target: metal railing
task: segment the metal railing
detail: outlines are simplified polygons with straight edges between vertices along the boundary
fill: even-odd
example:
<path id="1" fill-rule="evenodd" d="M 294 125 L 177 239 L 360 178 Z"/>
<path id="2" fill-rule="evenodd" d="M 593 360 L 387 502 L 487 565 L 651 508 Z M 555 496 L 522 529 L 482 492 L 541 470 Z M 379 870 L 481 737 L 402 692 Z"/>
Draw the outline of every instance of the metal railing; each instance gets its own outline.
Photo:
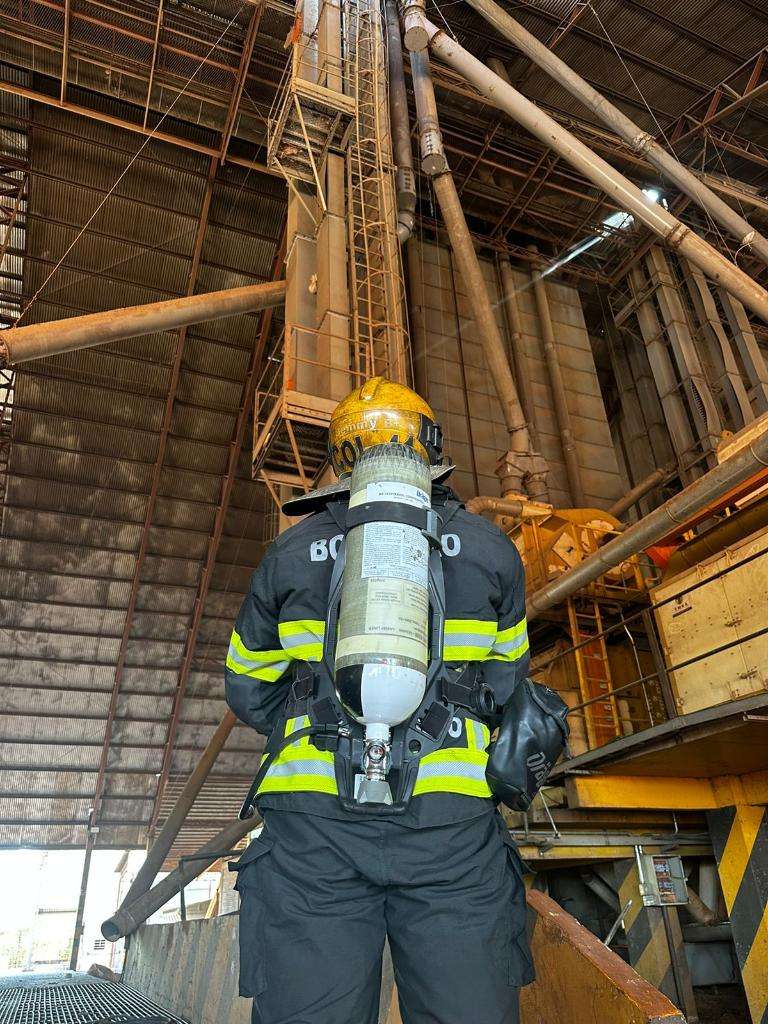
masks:
<path id="1" fill-rule="evenodd" d="M 724 643 L 716 644 L 697 654 L 676 663 L 666 664 L 652 613 L 683 598 L 749 564 L 768 555 L 767 546 L 653 603 L 651 608 L 644 607 L 625 615 L 622 610 L 618 619 L 597 633 L 576 644 L 562 647 L 530 672 L 534 680 L 550 685 L 553 666 L 598 640 L 605 640 L 619 633 L 624 635 L 635 650 L 637 677 L 613 687 L 605 693 L 578 702 L 571 706 L 569 718 L 584 722 L 584 734 L 578 737 L 586 743 L 588 751 L 607 744 L 589 742 L 588 719 L 599 722 L 606 717 L 595 710 L 609 698 L 637 701 L 634 712 L 619 716 L 621 738 L 630 735 L 677 716 L 678 710 L 670 678 L 675 673 L 768 634 L 768 625 Z M 653 671 L 644 671 L 638 653 L 638 641 L 645 642 L 653 663 Z M 645 709 L 645 714 L 637 714 L 637 703 Z M 574 678 L 574 690 L 578 687 Z"/>

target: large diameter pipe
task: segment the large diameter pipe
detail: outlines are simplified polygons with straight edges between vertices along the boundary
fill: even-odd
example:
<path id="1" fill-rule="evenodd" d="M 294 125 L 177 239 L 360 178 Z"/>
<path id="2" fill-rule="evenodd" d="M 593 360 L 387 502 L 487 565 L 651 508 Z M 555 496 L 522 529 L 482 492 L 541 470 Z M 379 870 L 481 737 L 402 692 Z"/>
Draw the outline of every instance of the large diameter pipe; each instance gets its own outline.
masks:
<path id="1" fill-rule="evenodd" d="M 457 266 L 466 290 L 485 357 L 501 406 L 505 424 L 509 432 L 511 453 L 521 457 L 502 481 L 502 489 L 520 492 L 524 490 L 531 466 L 533 451 L 527 425 L 500 331 L 494 315 L 486 285 L 453 178 L 448 168 L 437 116 L 437 109 L 427 50 L 411 53 L 412 76 L 422 145 L 422 168 L 432 176 L 432 183 Z"/>
<path id="2" fill-rule="evenodd" d="M 664 241 L 671 249 L 678 251 L 702 269 L 705 274 L 736 297 L 768 323 L 768 292 L 680 221 L 660 204 L 652 202 L 639 188 L 560 125 L 425 18 L 424 24 L 430 36 L 430 50 L 443 61 L 461 75 L 492 103 L 509 115 L 611 197 L 619 207 L 627 211 Z"/>
<path id="3" fill-rule="evenodd" d="M 202 847 L 192 859 L 183 859 L 179 866 L 164 879 L 129 905 L 124 905 L 102 924 L 101 931 L 104 938 L 113 942 L 133 932 L 188 884 L 229 851 L 250 831 L 257 827 L 258 822 L 252 818 L 245 821 L 239 819 L 227 826 Z"/>
<path id="4" fill-rule="evenodd" d="M 161 830 L 148 852 L 145 860 L 139 869 L 121 904 L 121 909 L 128 906 L 149 890 L 157 874 L 161 869 L 185 820 L 204 784 L 218 755 L 225 744 L 237 720 L 234 714 L 228 710 L 209 741 L 198 762 L 178 797 Z"/>
<path id="5" fill-rule="evenodd" d="M 477 330 L 482 343 L 488 367 L 501 403 L 504 421 L 509 432 L 511 451 L 525 454 L 532 450 L 526 422 L 499 329 L 492 309 L 485 282 L 464 216 L 460 200 L 452 175 L 445 173 L 433 177 L 433 186 L 444 223 L 450 239 L 453 253 L 468 296 Z"/>
<path id="6" fill-rule="evenodd" d="M 396 167 L 396 183 L 398 222 L 398 236 L 401 246 L 405 244 L 413 231 L 417 198 L 409 120 L 409 113 L 398 12 L 396 0 L 386 0 L 386 18 L 390 117 L 394 156 Z"/>
<path id="7" fill-rule="evenodd" d="M 768 265 L 768 240 L 743 217 L 729 206 L 690 170 L 656 142 L 652 135 L 645 131 L 581 77 L 556 54 L 492 0 L 468 0 L 469 4 L 503 36 L 590 110 L 611 130 L 624 140 L 634 152 L 647 158 L 663 175 L 703 208 L 742 244 L 749 247 Z"/>
<path id="8" fill-rule="evenodd" d="M 265 283 L 206 293 L 154 303 L 129 307 L 15 328 L 0 332 L 0 368 L 66 352 L 102 345 L 122 340 L 277 306 L 285 301 L 285 281 L 271 281 Z"/>
<path id="9" fill-rule="evenodd" d="M 579 563 L 576 567 L 537 591 L 527 601 L 527 614 L 530 619 L 559 604 L 626 560 L 636 555 L 669 534 L 676 527 L 680 527 L 715 501 L 736 488 L 768 465 L 768 428 L 756 439 L 663 504 Z"/>
<path id="10" fill-rule="evenodd" d="M 447 172 L 449 168 L 442 139 L 437 112 L 436 98 L 430 72 L 427 50 L 411 51 L 410 58 L 414 95 L 418 122 L 421 156 L 421 168 L 424 173 L 431 176 Z"/>
<path id="11" fill-rule="evenodd" d="M 587 503 L 583 484 L 570 411 L 568 404 L 565 383 L 559 359 L 547 293 L 544 279 L 538 271 L 534 271 L 532 279 L 546 365 L 555 414 L 565 465 L 571 499 L 575 507 L 585 507 Z"/>

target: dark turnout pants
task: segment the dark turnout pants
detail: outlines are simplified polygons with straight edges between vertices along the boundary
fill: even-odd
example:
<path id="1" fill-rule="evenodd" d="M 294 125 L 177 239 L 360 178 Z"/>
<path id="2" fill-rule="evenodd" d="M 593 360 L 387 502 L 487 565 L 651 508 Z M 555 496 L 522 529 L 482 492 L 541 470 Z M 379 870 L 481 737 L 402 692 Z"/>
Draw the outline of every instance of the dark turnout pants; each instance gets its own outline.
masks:
<path id="1" fill-rule="evenodd" d="M 525 898 L 518 856 L 493 814 L 434 828 L 412 829 L 387 820 L 335 820 L 297 812 L 265 811 L 266 828 L 239 859 L 237 888 L 240 894 L 240 994 L 254 997 L 253 1024 L 373 1024 L 377 1023 L 384 940 L 388 936 L 404 1024 L 515 1024 L 518 1020 L 518 989 L 534 976 L 525 933 Z"/>

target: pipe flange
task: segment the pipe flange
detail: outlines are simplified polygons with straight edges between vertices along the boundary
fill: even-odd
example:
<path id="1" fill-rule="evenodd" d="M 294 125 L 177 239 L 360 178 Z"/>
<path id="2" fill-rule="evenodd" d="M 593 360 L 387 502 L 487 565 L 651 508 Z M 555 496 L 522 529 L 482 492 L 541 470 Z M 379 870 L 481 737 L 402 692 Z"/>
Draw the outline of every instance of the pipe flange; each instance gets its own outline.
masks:
<path id="1" fill-rule="evenodd" d="M 424 23 L 425 13 L 425 5 L 424 0 L 406 0 L 400 8 L 403 25 L 403 40 L 408 50 L 419 52 L 425 50 L 429 43 L 429 34 Z"/>
<path id="2" fill-rule="evenodd" d="M 654 136 L 646 132 L 640 132 L 637 136 L 633 137 L 630 145 L 634 152 L 640 155 L 646 154 L 647 152 L 655 142 Z"/>
<path id="3" fill-rule="evenodd" d="M 685 239 L 691 232 L 689 228 L 681 222 L 678 222 L 670 231 L 667 235 L 665 241 L 668 247 L 674 251 L 678 250 Z"/>

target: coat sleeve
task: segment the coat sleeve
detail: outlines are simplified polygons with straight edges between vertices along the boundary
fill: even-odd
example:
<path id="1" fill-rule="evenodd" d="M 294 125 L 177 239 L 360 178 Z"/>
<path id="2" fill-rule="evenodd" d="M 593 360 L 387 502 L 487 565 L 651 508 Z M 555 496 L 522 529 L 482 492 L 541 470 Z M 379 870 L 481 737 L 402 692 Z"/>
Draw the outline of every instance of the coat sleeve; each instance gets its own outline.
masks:
<path id="1" fill-rule="evenodd" d="M 525 607 L 525 574 L 522 561 L 516 547 L 503 535 L 499 540 L 496 562 L 499 586 L 499 595 L 496 610 L 498 624 L 493 646 L 486 659 L 484 667 L 484 679 L 495 691 L 497 707 L 502 707 L 507 702 L 517 686 L 527 676 L 530 665 L 530 658 Z"/>
<path id="2" fill-rule="evenodd" d="M 290 661 L 288 654 L 281 646 L 279 631 L 280 596 L 276 579 L 276 550 L 274 545 L 269 548 L 257 570 L 252 575 L 249 592 L 243 601 L 231 637 L 225 668 L 225 690 L 227 704 L 239 719 L 264 735 L 271 732 L 287 695 Z"/>

